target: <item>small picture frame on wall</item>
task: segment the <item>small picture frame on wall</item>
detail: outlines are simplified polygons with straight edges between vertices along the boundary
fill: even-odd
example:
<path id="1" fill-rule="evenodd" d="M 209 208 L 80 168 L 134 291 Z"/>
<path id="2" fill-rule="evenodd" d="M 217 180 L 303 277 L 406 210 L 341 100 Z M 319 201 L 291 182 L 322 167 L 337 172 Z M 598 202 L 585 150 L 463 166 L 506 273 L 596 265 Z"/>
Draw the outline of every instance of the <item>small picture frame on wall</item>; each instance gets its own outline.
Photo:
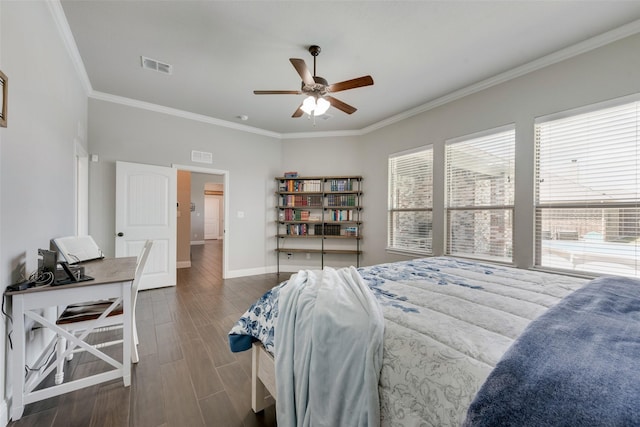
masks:
<path id="1" fill-rule="evenodd" d="M 7 111 L 8 89 L 8 80 L 5 74 L 0 70 L 0 96 L 1 94 L 0 103 L 0 127 L 7 127 Z"/>

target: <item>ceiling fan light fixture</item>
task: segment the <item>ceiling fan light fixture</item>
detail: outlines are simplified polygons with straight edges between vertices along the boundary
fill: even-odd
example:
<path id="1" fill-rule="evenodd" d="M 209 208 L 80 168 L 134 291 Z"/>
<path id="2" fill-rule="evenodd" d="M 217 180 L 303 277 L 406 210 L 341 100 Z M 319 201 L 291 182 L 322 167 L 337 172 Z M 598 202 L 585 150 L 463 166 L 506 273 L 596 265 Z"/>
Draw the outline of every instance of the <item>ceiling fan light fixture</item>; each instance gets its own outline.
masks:
<path id="1" fill-rule="evenodd" d="M 314 111 L 316 107 L 316 105 L 315 98 L 312 96 L 308 96 L 303 102 L 302 106 L 300 107 L 302 111 L 303 111 L 307 114 L 311 115 Z"/>
<path id="2" fill-rule="evenodd" d="M 316 103 L 316 107 L 314 111 L 314 116 L 319 116 L 325 114 L 329 108 L 331 104 L 325 99 L 323 98 L 318 98 Z"/>
<path id="3" fill-rule="evenodd" d="M 327 100 L 323 98 L 317 98 L 317 99 L 313 96 L 308 96 L 303 102 L 302 106 L 300 108 L 305 114 L 316 116 L 316 117 L 326 113 L 329 108 L 331 104 Z"/>

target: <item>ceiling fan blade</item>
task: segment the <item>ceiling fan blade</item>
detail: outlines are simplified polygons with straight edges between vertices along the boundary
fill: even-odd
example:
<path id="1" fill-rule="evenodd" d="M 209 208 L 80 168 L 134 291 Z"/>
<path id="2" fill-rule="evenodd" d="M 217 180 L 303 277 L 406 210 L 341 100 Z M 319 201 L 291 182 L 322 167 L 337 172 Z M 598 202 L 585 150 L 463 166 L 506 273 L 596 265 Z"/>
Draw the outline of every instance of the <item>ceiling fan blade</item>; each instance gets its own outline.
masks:
<path id="1" fill-rule="evenodd" d="M 332 106 L 348 114 L 351 114 L 358 110 L 356 108 L 337 99 L 333 97 L 329 96 L 325 96 L 324 98 L 328 101 L 329 101 Z"/>
<path id="2" fill-rule="evenodd" d="M 291 117 L 293 118 L 297 118 L 302 116 L 304 113 L 305 112 L 301 109 L 302 105 L 302 103 L 298 108 L 293 114 Z"/>
<path id="3" fill-rule="evenodd" d="M 312 75 L 306 65 L 303 59 L 295 58 L 290 58 L 290 61 L 302 79 L 303 82 L 308 85 L 313 85 L 315 82 Z"/>
<path id="4" fill-rule="evenodd" d="M 253 93 L 257 95 L 278 94 L 293 94 L 298 95 L 302 93 L 301 91 L 289 90 L 254 90 Z"/>
<path id="5" fill-rule="evenodd" d="M 374 84 L 373 80 L 371 76 L 368 75 L 357 78 L 329 85 L 328 90 L 330 92 L 337 92 L 351 89 L 370 85 Z"/>

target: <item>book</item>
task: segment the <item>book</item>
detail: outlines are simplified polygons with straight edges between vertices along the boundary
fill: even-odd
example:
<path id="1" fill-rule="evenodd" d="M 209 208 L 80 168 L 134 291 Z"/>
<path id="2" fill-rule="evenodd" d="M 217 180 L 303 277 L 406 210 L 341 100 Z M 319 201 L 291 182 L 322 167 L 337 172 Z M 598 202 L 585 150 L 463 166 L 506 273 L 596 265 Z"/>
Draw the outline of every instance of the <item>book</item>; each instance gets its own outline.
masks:
<path id="1" fill-rule="evenodd" d="M 105 258 L 101 250 L 91 236 L 69 236 L 53 239 L 53 242 L 64 259 L 69 264 L 74 264 L 86 261 Z"/>

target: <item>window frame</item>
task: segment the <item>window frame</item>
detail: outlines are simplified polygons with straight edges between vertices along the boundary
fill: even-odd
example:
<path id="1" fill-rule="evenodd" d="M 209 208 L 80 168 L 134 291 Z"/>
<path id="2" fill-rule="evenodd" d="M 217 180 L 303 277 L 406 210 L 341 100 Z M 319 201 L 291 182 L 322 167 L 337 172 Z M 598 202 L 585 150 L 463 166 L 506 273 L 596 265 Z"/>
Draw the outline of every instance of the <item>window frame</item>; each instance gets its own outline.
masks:
<path id="1" fill-rule="evenodd" d="M 445 140 L 444 147 L 444 169 L 445 193 L 444 202 L 445 228 L 446 232 L 444 246 L 445 255 L 509 264 L 514 264 L 513 249 L 513 240 L 515 216 L 515 157 L 516 135 L 515 122 L 505 125 L 458 137 Z M 481 204 L 459 205 L 451 203 L 450 161 L 450 147 L 457 144 L 499 135 L 508 132 L 513 134 L 510 148 L 511 152 L 510 165 L 511 203 L 495 204 Z M 490 256 L 490 254 L 462 253 L 454 252 L 452 234 L 453 230 L 452 217 L 457 212 L 465 212 L 476 213 L 481 211 L 492 212 L 499 211 L 508 213 L 510 222 L 510 230 L 509 241 L 505 243 L 507 257 Z"/>
<path id="2" fill-rule="evenodd" d="M 607 209 L 640 209 L 640 191 L 638 192 L 634 201 L 605 202 L 592 200 L 585 200 L 579 201 L 563 200 L 540 203 L 540 192 L 541 176 L 539 127 L 551 122 L 574 118 L 585 114 L 606 112 L 606 110 L 624 106 L 630 104 L 636 104 L 636 117 L 635 122 L 637 130 L 635 144 L 637 151 L 636 155 L 640 155 L 640 93 L 639 93 L 576 108 L 534 118 L 534 184 L 533 193 L 534 197 L 533 204 L 533 240 L 534 245 L 533 264 L 533 269 L 556 272 L 585 277 L 594 277 L 601 274 L 625 274 L 615 271 L 596 271 L 592 269 L 578 269 L 575 264 L 573 269 L 559 267 L 548 264 L 543 265 L 543 252 L 542 248 L 545 232 L 542 228 L 542 216 L 544 210 L 584 210 L 588 215 L 588 211 L 593 209 L 602 210 L 603 218 Z M 640 180 L 640 159 L 635 170 L 636 181 Z M 640 272 L 636 266 L 636 277 L 640 277 Z M 606 262 L 604 258 L 595 262 Z M 569 259 L 573 264 L 573 256 Z M 636 244 L 636 257 L 638 249 Z M 636 217 L 640 219 L 640 214 Z"/>
<path id="3" fill-rule="evenodd" d="M 393 253 L 411 255 L 429 256 L 433 255 L 433 237 L 432 233 L 433 223 L 433 186 L 434 146 L 429 144 L 411 149 L 389 154 L 388 158 L 387 179 L 387 237 L 386 252 Z M 426 160 L 430 162 L 431 172 L 431 177 L 430 196 L 421 207 L 409 208 L 402 208 L 394 207 L 392 198 L 395 180 L 392 183 L 392 161 L 397 158 L 415 155 L 424 154 L 430 157 Z M 402 212 L 407 213 L 416 212 L 414 213 L 425 212 L 431 214 L 431 230 L 428 230 L 430 234 L 418 238 L 423 238 L 425 243 L 425 248 L 422 248 L 417 245 L 411 247 L 392 245 L 393 234 L 399 234 L 396 229 L 393 229 L 393 219 L 394 214 Z M 425 226 L 425 231 L 429 228 Z"/>

